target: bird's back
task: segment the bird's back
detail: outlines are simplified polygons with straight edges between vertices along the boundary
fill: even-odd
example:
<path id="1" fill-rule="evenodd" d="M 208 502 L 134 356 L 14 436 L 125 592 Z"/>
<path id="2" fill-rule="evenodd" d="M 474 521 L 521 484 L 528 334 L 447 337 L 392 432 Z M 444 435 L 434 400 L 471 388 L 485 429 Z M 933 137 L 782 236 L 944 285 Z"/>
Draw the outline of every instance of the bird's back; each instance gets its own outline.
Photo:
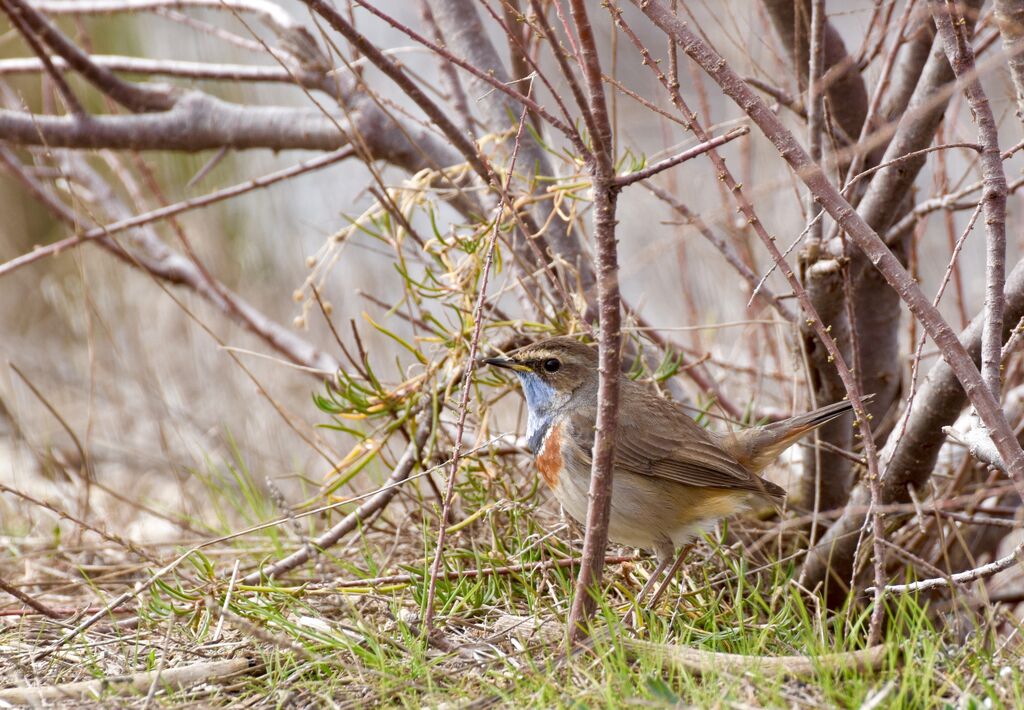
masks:
<path id="1" fill-rule="evenodd" d="M 785 495 L 782 489 L 761 479 L 746 469 L 703 428 L 676 404 L 657 395 L 647 385 L 623 378 L 620 385 L 615 464 L 616 470 L 659 479 L 682 486 L 745 491 L 762 494 L 770 498 L 779 499 Z M 579 408 L 572 429 L 580 449 L 588 452 L 592 449 L 594 426 L 591 408 Z"/>

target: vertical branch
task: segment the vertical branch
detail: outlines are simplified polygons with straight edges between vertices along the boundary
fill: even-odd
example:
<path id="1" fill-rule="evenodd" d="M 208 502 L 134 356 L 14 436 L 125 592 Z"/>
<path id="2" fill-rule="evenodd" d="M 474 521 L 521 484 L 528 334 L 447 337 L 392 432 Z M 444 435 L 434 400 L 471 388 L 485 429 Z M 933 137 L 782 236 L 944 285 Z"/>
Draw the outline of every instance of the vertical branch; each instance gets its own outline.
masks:
<path id="1" fill-rule="evenodd" d="M 1024 0 L 994 0 L 994 14 L 1002 39 L 1015 91 L 1017 104 L 1017 116 L 1024 122 Z"/>
<path id="2" fill-rule="evenodd" d="M 960 29 L 961 19 L 954 5 L 944 0 L 930 0 L 931 11 L 951 66 L 961 84 L 978 127 L 979 141 L 983 148 L 980 158 L 984 183 L 982 200 L 987 234 L 985 316 L 983 331 L 981 357 L 981 373 L 983 381 L 998 402 L 1000 395 L 1000 381 L 1003 314 L 1005 306 L 1004 290 L 1005 278 L 1005 229 L 1007 184 L 998 142 L 998 129 L 989 102 L 976 73 L 973 50 Z"/>
<path id="3" fill-rule="evenodd" d="M 885 583 L 886 556 L 885 537 L 885 527 L 881 510 L 882 500 L 880 471 L 878 454 L 868 417 L 858 413 L 857 426 L 861 429 L 857 437 L 862 440 L 867 467 L 866 478 L 870 496 L 868 515 L 871 527 L 874 581 L 874 603 L 870 616 L 867 645 L 872 646 L 880 642 L 884 612 L 882 596 L 877 585 Z M 855 391 L 851 391 L 851 401 L 861 400 L 864 394 L 861 377 L 862 363 L 860 356 L 859 334 L 852 295 L 852 281 L 848 265 L 843 265 L 842 278 L 846 316 L 849 326 L 853 372 L 849 382 L 843 380 L 848 387 L 852 385 Z"/>
<path id="4" fill-rule="evenodd" d="M 567 637 L 570 643 L 579 639 L 583 631 L 581 624 L 592 615 L 594 607 L 593 587 L 601 582 L 610 511 L 615 440 L 617 422 L 620 368 L 621 321 L 616 242 L 615 237 L 617 194 L 611 149 L 612 131 L 606 104 L 596 43 L 585 9 L 585 0 L 571 0 L 571 10 L 580 40 L 580 61 L 589 97 L 592 122 L 596 129 L 592 136 L 595 149 L 589 165 L 592 178 L 594 197 L 594 235 L 596 250 L 599 324 L 599 378 L 598 405 L 583 555 L 568 623 Z"/>
<path id="5" fill-rule="evenodd" d="M 811 11 L 811 27 L 807 91 L 807 115 L 808 147 L 812 159 L 820 164 L 822 159 L 823 105 L 821 89 L 825 19 L 824 0 L 813 0 Z M 815 447 L 804 454 L 803 488 L 805 492 L 802 504 L 812 503 L 812 519 L 810 537 L 812 544 L 817 536 L 818 517 L 822 503 L 821 477 L 822 473 L 821 434 L 816 430 L 814 434 Z M 808 190 L 806 201 L 806 218 L 809 222 L 806 250 L 815 254 L 820 252 L 824 225 L 823 220 L 817 218 L 818 207 L 813 194 Z M 839 429 L 841 438 L 850 438 L 844 417 L 839 420 L 835 428 Z M 815 280 L 804 273 L 804 284 L 814 285 Z M 809 485 L 813 483 L 813 496 L 806 495 Z M 840 474 L 849 468 L 849 464 L 842 464 Z M 813 343 L 807 343 L 808 351 Z"/>
<path id="6" fill-rule="evenodd" d="M 467 134 L 472 136 L 476 135 L 472 114 L 467 96 L 454 66 L 443 58 L 439 58 L 438 66 L 442 85 L 446 88 L 449 95 L 448 99 Z M 427 0 L 420 0 L 419 7 L 424 23 L 431 29 L 436 43 L 440 45 L 444 43 L 444 37 L 431 8 Z"/>
<path id="7" fill-rule="evenodd" d="M 856 60 L 848 54 L 841 34 L 827 21 L 824 27 L 824 45 L 823 68 L 827 73 L 827 79 L 820 88 L 827 94 L 832 115 L 839 128 L 850 137 L 856 137 L 864 124 L 868 101 L 867 89 Z M 797 73 L 798 84 L 802 89 L 808 81 L 809 57 L 809 25 L 813 11 L 810 0 L 760 0 Z"/>
<path id="8" fill-rule="evenodd" d="M 813 0 L 812 4 L 809 61 L 809 77 L 807 89 L 807 115 L 809 152 L 812 159 L 820 163 L 822 156 L 822 138 L 823 106 L 820 83 L 822 74 L 824 56 L 825 0 Z M 820 241 L 823 227 L 822 221 L 818 220 L 812 223 L 809 233 L 809 239 Z M 813 219 L 815 208 L 813 195 L 809 195 L 808 219 Z"/>
<path id="9" fill-rule="evenodd" d="M 521 9 L 519 0 L 506 0 L 502 5 L 503 19 L 508 32 L 508 45 L 510 68 L 510 75 L 517 80 L 528 76 L 531 72 L 531 66 L 526 42 L 528 34 L 523 29 L 528 27 L 525 23 L 525 17 Z"/>
<path id="10" fill-rule="evenodd" d="M 844 302 L 846 297 L 842 274 L 849 270 L 853 282 L 854 314 L 864 350 L 855 354 L 862 364 L 857 377 L 862 387 L 876 395 L 868 410 L 878 417 L 889 411 L 898 396 L 901 378 L 898 329 L 900 317 L 898 294 L 884 288 L 880 275 L 866 267 L 866 260 L 857 252 L 843 253 L 836 239 L 829 238 L 821 245 L 809 240 L 801 255 L 804 283 L 817 310 L 845 352 L 849 352 L 851 322 Z M 911 97 L 910 91 L 888 93 L 885 111 L 880 111 L 887 81 L 894 67 L 914 3 L 907 3 L 898 23 L 898 28 L 867 107 L 866 117 L 857 132 L 851 134 L 862 149 L 855 152 L 845 169 L 846 176 L 858 175 L 864 167 L 875 167 L 883 156 L 894 160 L 930 144 L 935 128 L 915 128 L 923 122 L 927 125 L 940 120 L 946 104 L 942 103 L 926 118 L 898 122 L 898 131 L 886 149 L 887 140 L 870 148 L 873 130 L 886 122 L 886 117 L 899 118 Z M 835 453 L 817 448 L 803 450 L 804 474 L 800 480 L 803 498 L 820 497 L 821 509 L 835 509 L 847 503 L 854 481 L 850 460 Z M 857 187 L 852 199 L 864 195 L 858 211 L 874 229 L 884 229 L 900 208 L 919 168 L 900 163 L 877 173 L 869 185 Z M 929 60 L 928 66 L 937 71 L 923 73 L 932 43 L 930 35 L 920 48 L 924 53 L 902 56 L 899 66 L 904 77 L 897 85 L 911 87 L 923 103 L 935 89 L 953 80 L 952 72 L 940 50 L 937 61 Z M 817 406 L 841 399 L 843 388 L 825 353 L 804 326 L 804 339 Z M 849 418 L 842 417 L 823 426 L 817 434 L 820 439 L 845 450 L 851 448 L 853 441 Z M 828 471 L 830 485 L 818 493 L 815 471 Z M 849 263 L 843 266 L 841 256 L 849 257 Z M 812 529 L 812 544 L 818 530 Z"/>

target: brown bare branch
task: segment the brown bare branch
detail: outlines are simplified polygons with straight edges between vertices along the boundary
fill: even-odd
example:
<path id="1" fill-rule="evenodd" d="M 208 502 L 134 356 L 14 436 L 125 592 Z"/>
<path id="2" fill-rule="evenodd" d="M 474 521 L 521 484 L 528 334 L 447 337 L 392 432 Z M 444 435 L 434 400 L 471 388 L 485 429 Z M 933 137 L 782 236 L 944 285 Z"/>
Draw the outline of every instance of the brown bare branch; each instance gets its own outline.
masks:
<path id="1" fill-rule="evenodd" d="M 758 277 L 727 242 L 712 231 L 710 227 L 695 213 L 684 204 L 659 187 L 648 184 L 647 189 L 668 205 L 699 232 L 702 236 L 718 250 L 732 267 L 748 284 L 752 292 L 757 290 L 757 297 L 763 299 L 772 305 L 778 314 L 787 321 L 796 322 L 796 317 L 792 312 L 769 287 L 763 285 L 758 289 Z"/>
<path id="2" fill-rule="evenodd" d="M 982 378 L 996 400 L 1000 399 L 1001 353 L 1003 324 L 1006 236 L 1006 206 L 1007 186 L 998 139 L 998 128 L 987 96 L 975 71 L 974 53 L 964 33 L 962 20 L 953 7 L 941 0 L 930 0 L 930 6 L 951 67 L 960 81 L 978 128 L 979 141 L 983 146 L 981 161 L 984 187 L 982 200 L 987 236 L 986 264 L 985 313 L 981 359 Z"/>
<path id="3" fill-rule="evenodd" d="M 135 112 L 170 110 L 174 103 L 174 98 L 169 88 L 137 85 L 122 80 L 108 70 L 93 63 L 89 56 L 68 39 L 35 8 L 24 0 L 2 0 L 5 8 L 19 16 L 21 22 L 27 26 L 46 44 L 72 67 L 98 89 L 118 103 Z"/>
<path id="4" fill-rule="evenodd" d="M 237 150 L 260 148 L 276 149 L 334 150 L 349 144 L 349 135 L 338 127 L 343 117 L 331 118 L 314 109 L 277 107 L 245 106 L 227 102 L 198 91 L 191 91 L 181 96 L 169 111 L 123 116 L 89 116 L 85 117 L 36 115 L 0 108 L 0 139 L 20 144 L 82 149 L 203 151 L 226 147 Z M 356 112 L 352 116 L 356 122 L 352 129 L 363 136 L 374 157 L 411 170 L 423 168 L 424 153 L 442 167 L 458 162 L 458 156 L 426 129 L 413 130 L 410 135 L 415 144 L 406 139 L 404 132 L 389 130 L 383 112 Z"/>
<path id="5" fill-rule="evenodd" d="M 354 151 L 350 146 L 279 171 L 199 197 L 186 200 L 92 228 L 68 238 L 37 248 L 21 256 L 0 264 L 0 277 L 44 258 L 57 255 L 82 243 L 90 240 L 108 238 L 123 231 L 171 218 L 180 214 L 216 203 L 312 171 L 326 167 L 352 156 Z M 0 160 L 17 173 L 17 159 L 8 151 L 0 146 Z M 77 219 L 63 210 L 63 203 L 54 213 L 72 227 L 77 227 Z M 43 196 L 44 188 L 30 186 L 31 191 L 45 201 L 52 210 L 54 204 Z"/>
<path id="6" fill-rule="evenodd" d="M 772 111 L 729 65 L 658 0 L 632 0 L 652 22 L 678 42 L 682 48 L 760 128 L 799 177 L 815 194 L 819 202 L 846 232 L 904 301 L 937 345 L 964 388 L 986 426 L 992 431 L 993 440 L 1012 474 L 1014 483 L 1024 496 L 1024 454 L 1002 412 L 998 402 L 984 385 L 979 372 L 953 330 L 869 224 L 853 209 L 820 168 L 816 165 Z"/>
<path id="7" fill-rule="evenodd" d="M 98 245 L 129 264 L 171 284 L 186 286 L 296 364 L 311 369 L 319 378 L 334 372 L 338 367 L 337 361 L 287 328 L 266 317 L 263 313 L 219 283 L 214 281 L 193 262 L 167 247 L 142 219 L 126 216 L 127 210 L 111 195 L 106 207 L 120 211 L 117 216 L 125 216 L 121 223 L 135 222 L 134 248 L 130 254 L 100 227 L 86 232 Z M 79 229 L 82 218 L 49 192 L 46 187 L 32 177 L 10 151 L 0 147 L 0 160 L 14 176 L 58 218 L 72 228 Z M 0 266 L 0 275 L 34 259 L 36 252 L 29 253 Z M 61 242 L 70 248 L 85 241 L 83 236 L 75 236 Z M 94 179 L 95 191 L 100 191 L 106 183 Z M 47 248 L 41 248 L 38 252 L 53 253 Z"/>
<path id="8" fill-rule="evenodd" d="M 324 81 L 323 77 L 307 72 L 284 69 L 280 67 L 143 58 L 117 55 L 102 55 L 93 54 L 89 57 L 95 65 L 117 72 L 194 79 L 240 82 L 261 82 L 294 84 L 297 78 L 307 88 L 321 88 Z M 0 75 L 14 75 L 36 73 L 44 70 L 42 59 L 24 58 L 0 60 Z M 72 67 L 61 57 L 53 55 L 48 57 L 55 70 L 62 72 L 70 71 Z"/>
<path id="9" fill-rule="evenodd" d="M 592 137 L 595 148 L 589 168 L 592 177 L 594 197 L 593 216 L 600 330 L 599 341 L 599 377 L 597 411 L 583 552 L 576 588 L 568 621 L 567 639 L 573 644 L 585 634 L 584 626 L 595 609 L 595 587 L 601 583 L 608 536 L 618 410 L 621 334 L 621 310 L 617 250 L 615 233 L 618 190 L 615 186 L 611 123 L 606 104 L 596 40 L 587 15 L 585 0 L 571 0 L 571 12 L 580 41 L 580 62 L 589 98 L 589 110 L 596 132 Z"/>
<path id="10" fill-rule="evenodd" d="M 922 488 L 932 473 L 945 437 L 942 429 L 956 420 L 967 399 L 963 389 L 948 362 L 938 362 L 930 371 L 916 397 L 902 436 L 891 437 L 881 453 L 881 459 L 887 463 L 881 480 L 883 505 L 906 503 L 910 501 L 909 490 Z M 806 584 L 812 588 L 827 580 L 831 574 L 842 585 L 848 581 L 853 571 L 853 556 L 857 535 L 864 522 L 864 509 L 868 496 L 865 486 L 859 486 L 853 493 L 847 508 L 806 560 L 802 574 Z M 1019 262 L 1007 277 L 1005 323 L 1016 323 L 1024 314 L 1024 262 Z M 984 315 L 977 315 L 959 337 L 974 362 L 980 362 L 980 356 Z M 1004 338 L 1009 337 L 1010 328 L 1004 328 Z"/>
<path id="11" fill-rule="evenodd" d="M 431 433 L 432 410 L 427 405 L 415 420 L 413 436 L 385 484 L 373 495 L 364 501 L 359 507 L 336 524 L 287 556 L 242 578 L 240 584 L 257 584 L 264 580 L 278 577 L 309 561 L 313 553 L 328 549 L 338 543 L 343 537 L 357 528 L 371 516 L 385 507 L 397 493 L 401 483 L 407 479 L 421 459 L 421 452 Z"/>
<path id="12" fill-rule="evenodd" d="M 1008 59 L 1008 63 L 1016 94 L 1018 118 L 1024 121 L 1024 0 L 994 0 L 994 14 Z"/>
<path id="13" fill-rule="evenodd" d="M 848 54 L 842 37 L 831 23 L 826 22 L 824 27 L 823 70 L 834 69 L 828 82 L 823 88 L 835 119 L 847 136 L 855 137 L 859 135 L 867 114 L 868 100 L 867 90 L 860 72 Z M 779 35 L 797 74 L 801 91 L 808 87 L 809 53 L 811 31 L 810 24 L 812 12 L 810 0 L 763 0 L 763 4 L 776 31 Z"/>
<path id="14" fill-rule="evenodd" d="M 749 127 L 741 126 L 722 135 L 710 139 L 667 159 L 662 160 L 634 173 L 625 174 L 616 178 L 615 185 L 620 189 L 646 179 L 675 166 L 699 156 L 749 133 Z"/>

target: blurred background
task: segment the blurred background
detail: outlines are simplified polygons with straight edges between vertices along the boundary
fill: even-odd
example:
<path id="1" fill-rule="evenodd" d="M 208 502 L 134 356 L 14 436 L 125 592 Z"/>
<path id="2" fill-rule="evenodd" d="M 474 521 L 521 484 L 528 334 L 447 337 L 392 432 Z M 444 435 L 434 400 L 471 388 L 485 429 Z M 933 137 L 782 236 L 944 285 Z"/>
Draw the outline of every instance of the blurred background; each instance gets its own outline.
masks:
<path id="1" fill-rule="evenodd" d="M 358 441 L 352 435 L 319 427 L 331 418 L 315 407 L 313 396 L 325 389 L 319 377 L 296 366 L 191 290 L 164 282 L 87 243 L 0 277 L 0 480 L 13 488 L 72 509 L 81 503 L 82 486 L 68 479 L 83 451 L 91 461 L 91 476 L 103 489 L 89 492 L 97 516 L 133 539 L 170 540 L 181 534 L 180 520 L 208 515 L 205 488 L 194 475 L 231 477 L 231 470 L 246 470 L 258 486 L 272 479 L 291 501 L 311 492 Z M 177 220 L 200 262 L 222 283 L 271 320 L 340 361 L 339 347 L 308 288 L 310 258 L 316 259 L 318 283 L 336 329 L 351 346 L 353 327 L 382 377 L 398 383 L 417 370 L 416 357 L 371 325 L 370 319 L 432 355 L 444 348 L 392 309 L 404 296 L 404 278 L 384 240 L 358 230 L 345 232 L 375 201 L 370 173 L 359 160 L 347 161 L 184 214 Z M 767 410 L 790 411 L 807 407 L 805 376 L 792 327 L 758 304 L 748 308 L 749 289 L 711 246 L 640 185 L 620 196 L 618 232 L 623 293 L 627 303 L 664 337 L 698 358 L 727 397 Z M 277 67 L 257 40 L 274 43 L 273 33 L 251 14 L 169 4 L 160 11 L 56 17 L 57 25 L 96 54 Z M 81 154 L 103 176 L 119 169 L 136 177 L 136 195 L 122 185 L 116 189 L 129 214 L 159 206 L 138 166 L 145 165 L 167 203 L 193 198 L 317 156 L 316 151 L 255 150 L 189 153 L 162 151 Z M 796 95 L 800 92 L 760 3 L 730 1 L 685 3 L 693 21 L 737 70 Z M 757 129 L 720 149 L 780 248 L 791 246 L 806 224 L 804 190 Z M 771 262 L 728 200 L 710 162 L 699 158 L 660 175 L 656 183 L 689 204 L 716 231 L 734 235 L 761 277 Z M 0 263 L 72 234 L 14 176 L 0 172 Z M 608 86 L 619 154 L 627 161 L 661 159 L 695 143 L 682 127 Z M 0 80 L 7 109 L 53 110 L 53 86 L 43 74 L 10 71 L 2 62 L 33 56 L 18 32 L 0 19 Z M 594 12 L 606 71 L 631 90 L 666 110 L 671 108 L 656 80 L 604 13 Z M 358 6 L 351 9 L 356 26 L 431 91 L 444 92 L 436 57 Z M 916 229 L 915 271 L 928 295 L 934 293 L 950 259 L 947 233 L 961 234 L 970 210 L 935 214 Z M 325 97 L 285 84 L 158 78 L 239 103 L 302 107 Z M 984 292 L 983 233 L 975 228 L 960 257 L 962 279 L 943 298 L 940 309 L 956 328 L 980 309 Z M 683 59 L 680 64 L 681 93 L 715 135 L 744 123 L 743 115 Z M 1011 147 L 1020 137 L 1009 75 L 1002 63 L 982 76 L 1001 129 L 1002 146 Z M 852 52 L 864 42 L 875 3 L 865 0 L 832 5 L 828 16 Z M 24 533 L 42 532 L 59 523 L 45 511 L 0 495 L 0 516 Z M 438 202 L 410 214 L 415 228 L 464 235 L 464 221 L 450 206 Z M 499 262 L 491 285 L 497 305 L 512 319 L 534 320 L 514 293 L 515 276 Z M 954 100 L 942 130 L 944 142 L 974 142 L 977 131 L 963 102 Z M 364 66 L 364 81 L 413 122 L 422 114 L 374 68 Z M 954 188 L 978 179 L 974 151 L 959 149 L 942 152 Z M 373 4 L 399 21 L 427 34 L 417 3 L 387 0 Z M 1020 194 L 1009 195 L 1008 264 L 1016 263 L 1021 247 Z M 548 132 L 555 167 L 563 177 L 579 174 L 563 140 Z M 623 14 L 645 42 L 661 50 L 664 42 L 631 6 Z M 931 156 L 914 190 L 918 202 L 940 191 Z M 281 1 L 278 6 L 297 23 L 317 31 L 302 3 Z M 102 101 L 77 76 L 70 81 L 91 111 L 104 112 Z M 377 162 L 384 184 L 401 185 L 409 173 Z M 167 245 L 181 252 L 180 238 L 163 222 L 154 228 Z M 325 245 L 343 231 L 348 236 L 332 248 L 331 266 L 321 270 Z M 759 376 L 739 378 L 715 362 L 754 369 Z M 576 228 L 590 231 L 587 205 L 581 200 Z M 802 121 L 780 108 L 787 125 L 802 136 Z M 560 78 L 549 51 L 539 57 L 551 77 Z M 873 87 L 880 68 L 877 61 L 864 69 L 868 87 Z M 776 272 L 766 282 L 778 294 L 789 292 Z M 1020 158 L 1005 163 L 1009 181 L 1020 174 Z M 692 382 L 677 375 L 678 386 L 697 399 Z M 217 35 L 218 29 L 251 43 L 247 48 Z M 551 106 L 551 94 L 537 84 L 538 102 Z M 375 478 L 388 470 L 376 460 L 367 469 Z M 444 320 L 443 305 L 425 304 Z M 127 507 L 114 493 L 139 502 Z"/>

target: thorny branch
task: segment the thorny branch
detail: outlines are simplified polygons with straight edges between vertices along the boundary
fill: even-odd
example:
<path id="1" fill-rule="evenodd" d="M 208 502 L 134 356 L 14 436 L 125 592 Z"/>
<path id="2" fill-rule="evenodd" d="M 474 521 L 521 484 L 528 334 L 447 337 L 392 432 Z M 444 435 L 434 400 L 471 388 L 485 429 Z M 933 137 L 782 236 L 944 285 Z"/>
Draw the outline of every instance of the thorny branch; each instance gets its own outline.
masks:
<path id="1" fill-rule="evenodd" d="M 864 253 L 904 301 L 938 346 L 942 355 L 957 376 L 986 426 L 992 431 L 992 437 L 1012 476 L 1014 482 L 1024 498 L 1024 454 L 992 393 L 983 383 L 980 373 L 948 324 L 873 229 L 859 216 L 771 110 L 713 50 L 657 0 L 632 0 L 656 25 L 676 40 L 685 52 L 713 78 L 727 96 L 735 101 L 773 143 L 801 180 L 814 192 L 820 203 Z"/>
<path id="2" fill-rule="evenodd" d="M 954 5 L 944 0 L 929 0 L 929 4 L 953 71 L 961 82 L 973 116 L 978 125 L 979 140 L 982 145 L 981 161 L 984 185 L 982 198 L 987 236 L 985 304 L 985 319 L 981 358 L 981 376 L 996 401 L 1000 398 L 1001 360 L 1004 302 L 1006 235 L 1006 206 L 1007 186 L 998 139 L 998 128 L 988 99 L 979 79 L 974 72 L 974 53 L 962 30 L 962 21 Z"/>
<path id="3" fill-rule="evenodd" d="M 621 312 L 616 234 L 616 210 L 618 194 L 615 181 L 611 122 L 606 103 L 596 40 L 586 10 L 585 0 L 571 0 L 571 10 L 580 42 L 579 62 L 588 93 L 589 106 L 581 109 L 588 113 L 596 131 L 593 136 L 594 150 L 589 166 L 594 192 L 593 235 L 597 251 L 596 260 L 599 324 L 599 377 L 597 411 L 583 553 L 568 624 L 567 640 L 572 644 L 580 640 L 585 632 L 584 626 L 595 609 L 595 587 L 601 583 L 608 535 L 618 409 L 621 335 Z"/>

